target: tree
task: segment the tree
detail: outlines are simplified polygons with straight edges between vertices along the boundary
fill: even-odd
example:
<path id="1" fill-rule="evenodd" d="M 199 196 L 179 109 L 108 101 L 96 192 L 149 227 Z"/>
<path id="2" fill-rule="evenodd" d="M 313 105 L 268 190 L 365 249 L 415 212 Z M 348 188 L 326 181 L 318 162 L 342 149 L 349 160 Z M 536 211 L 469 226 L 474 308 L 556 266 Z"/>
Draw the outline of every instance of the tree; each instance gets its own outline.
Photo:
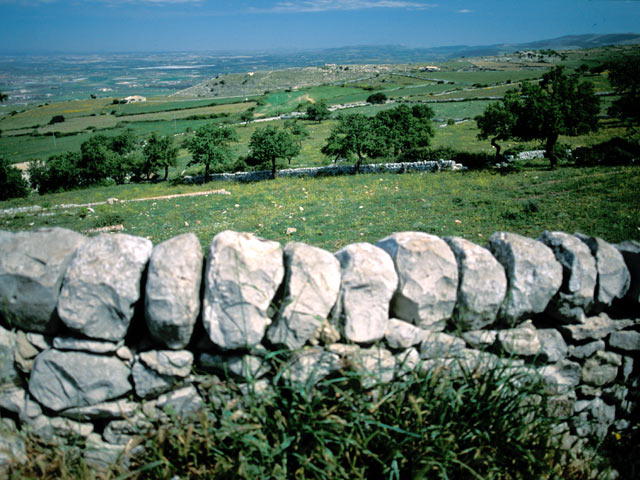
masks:
<path id="1" fill-rule="evenodd" d="M 432 109 L 427 105 L 419 104 L 411 108 L 406 105 L 401 105 L 393 109 L 379 112 L 374 118 L 373 123 L 377 136 L 383 138 L 387 149 L 395 156 L 417 149 L 430 146 L 430 138 L 434 135 L 432 120 L 434 114 Z"/>
<path id="2" fill-rule="evenodd" d="M 292 134 L 287 130 L 280 129 L 272 125 L 269 125 L 263 128 L 258 128 L 251 137 L 249 145 L 250 151 L 250 155 L 257 165 L 271 165 L 271 177 L 275 179 L 277 175 L 277 159 L 286 159 L 289 161 L 300 153 L 301 147 Z"/>
<path id="3" fill-rule="evenodd" d="M 291 134 L 299 146 L 301 151 L 302 146 L 302 142 L 309 137 L 309 133 L 307 129 L 304 124 L 299 121 L 295 120 L 286 120 L 284 124 L 284 128 Z M 292 157 L 288 157 L 288 162 L 290 165 Z"/>
<path id="4" fill-rule="evenodd" d="M 329 118 L 331 113 L 328 109 L 327 101 L 323 99 L 315 103 L 312 103 L 307 106 L 306 113 L 306 118 L 310 120 L 314 120 L 319 123 Z"/>
<path id="5" fill-rule="evenodd" d="M 240 117 L 240 120 L 245 123 L 245 126 L 247 126 L 249 122 L 253 121 L 253 116 L 255 109 L 256 108 L 252 107 L 243 112 Z"/>
<path id="6" fill-rule="evenodd" d="M 25 197 L 29 195 L 29 189 L 27 181 L 22 177 L 22 172 L 10 164 L 8 160 L 4 160 L 4 158 L 0 156 L 0 200 L 5 200 L 17 197 Z"/>
<path id="7" fill-rule="evenodd" d="M 383 104 L 387 101 L 387 97 L 384 93 L 380 92 L 376 93 L 372 94 L 365 100 L 369 103 L 374 104 Z"/>
<path id="8" fill-rule="evenodd" d="M 629 126 L 640 124 L 640 56 L 634 57 L 627 57 L 617 62 L 613 63 L 609 66 L 609 80 L 620 98 L 614 101 L 609 110 L 609 113 L 629 122 Z"/>
<path id="9" fill-rule="evenodd" d="M 564 73 L 563 67 L 559 66 L 545 73 L 540 84 L 524 83 L 519 91 L 511 90 L 506 94 L 501 104 L 491 104 L 484 113 L 475 118 L 481 131 L 479 137 L 484 138 L 493 137 L 493 142 L 512 138 L 523 141 L 540 140 L 545 143 L 546 155 L 553 169 L 557 164 L 557 157 L 554 150 L 560 135 L 574 136 L 588 133 L 597 129 L 600 104 L 599 98 L 595 94 L 591 83 L 579 82 L 577 76 L 569 76 Z"/>
<path id="10" fill-rule="evenodd" d="M 49 157 L 46 162 L 41 160 L 34 160 L 30 162 L 28 168 L 29 178 L 32 188 L 36 189 L 41 195 L 76 188 L 84 183 L 81 177 L 78 166 L 81 160 L 81 156 L 79 152 L 68 152 L 55 155 Z"/>
<path id="11" fill-rule="evenodd" d="M 209 172 L 212 165 L 222 165 L 230 159 L 231 153 L 229 144 L 237 140 L 236 132 L 231 127 L 214 124 L 207 124 L 197 129 L 193 138 L 189 139 L 185 142 L 187 149 L 192 155 L 193 159 L 188 164 L 188 166 L 200 164 L 204 165 L 205 169 L 204 175 L 204 181 L 208 183 L 209 177 Z"/>
<path id="12" fill-rule="evenodd" d="M 332 130 L 325 145 L 321 149 L 322 153 L 335 159 L 342 157 L 349 160 L 355 156 L 355 172 L 359 173 L 361 165 L 367 156 L 378 156 L 384 149 L 383 139 L 378 134 L 374 127 L 372 119 L 362 114 L 347 114 L 339 117 L 338 123 Z"/>
<path id="13" fill-rule="evenodd" d="M 112 150 L 112 139 L 103 135 L 94 135 L 81 144 L 80 153 L 80 158 L 77 166 L 80 177 L 81 185 L 92 185 L 100 182 L 108 178 L 121 177 L 117 173 L 122 158 Z"/>
<path id="14" fill-rule="evenodd" d="M 0 91 L 0 103 L 1 103 L 8 99 L 8 96 Z"/>
<path id="15" fill-rule="evenodd" d="M 164 168 L 164 180 L 168 180 L 168 168 L 177 166 L 177 159 L 178 149 L 174 145 L 172 136 L 158 136 L 154 131 L 151 136 L 147 141 L 143 149 L 144 162 L 143 172 L 148 179 L 152 172 L 160 168 Z"/>

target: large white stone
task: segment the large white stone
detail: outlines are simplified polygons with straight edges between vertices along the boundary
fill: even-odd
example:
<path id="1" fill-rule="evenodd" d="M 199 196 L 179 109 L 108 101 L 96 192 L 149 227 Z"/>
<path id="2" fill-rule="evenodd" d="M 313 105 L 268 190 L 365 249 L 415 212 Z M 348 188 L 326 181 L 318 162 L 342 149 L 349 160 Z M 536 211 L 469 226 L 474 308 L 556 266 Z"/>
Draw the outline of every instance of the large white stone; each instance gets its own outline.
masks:
<path id="1" fill-rule="evenodd" d="M 170 349 L 181 349 L 187 346 L 191 338 L 196 320 L 200 310 L 200 289 L 202 276 L 203 254 L 197 236 L 191 232 L 172 238 L 155 246 L 150 257 L 145 296 L 145 312 L 147 325 L 153 338 Z"/>
<path id="2" fill-rule="evenodd" d="M 512 325 L 530 314 L 543 312 L 552 298 L 560 288 L 562 281 L 562 267 L 555 257 L 552 250 L 541 242 L 516 234 L 504 232 L 497 232 L 490 237 L 487 247 L 506 270 L 508 283 L 507 292 L 499 314 L 507 324 Z"/>
<path id="3" fill-rule="evenodd" d="M 400 284 L 392 300 L 392 313 L 395 317 L 413 323 L 422 328 L 432 330 L 442 330 L 452 314 L 457 299 L 458 277 L 458 268 L 454 254 L 446 243 L 438 237 L 420 232 L 403 232 L 391 234 L 375 244 L 386 251 L 393 260 Z"/>
<path id="4" fill-rule="evenodd" d="M 596 261 L 586 244 L 574 236 L 563 232 L 553 232 L 545 231 L 539 240 L 552 249 L 556 258 L 563 267 L 563 281 L 560 289 L 547 308 L 547 312 L 555 318 L 564 321 L 571 321 L 584 322 L 588 311 L 593 303 L 597 277 Z"/>
<path id="5" fill-rule="evenodd" d="M 452 317 L 455 324 L 463 330 L 477 330 L 492 324 L 495 320 L 506 294 L 507 280 L 504 268 L 491 254 L 488 250 L 462 238 L 456 237 L 446 237 L 444 239 L 453 251 L 457 261 L 459 273 L 459 282 L 457 296 L 457 301 Z"/>
<path id="6" fill-rule="evenodd" d="M 336 309 L 336 315 L 341 320 L 344 336 L 347 340 L 358 343 L 371 343 L 382 339 L 386 333 L 389 317 L 390 302 L 398 284 L 398 278 L 391 257 L 383 250 L 368 243 L 350 244 L 334 254 L 340 262 L 342 274 L 341 288 Z"/>
<path id="7" fill-rule="evenodd" d="M 598 275 L 595 299 L 598 307 L 603 308 L 612 304 L 615 299 L 623 298 L 629 289 L 631 279 L 630 274 L 623 257 L 621 253 L 612 245 L 600 238 L 588 236 L 580 233 L 574 235 L 586 244 L 595 258 Z"/>
<path id="8" fill-rule="evenodd" d="M 249 233 L 239 233 L 231 231 L 224 231 L 215 236 L 210 246 L 205 275 L 205 293 L 203 307 L 203 322 L 212 342 L 223 349 L 250 348 L 259 344 L 263 338 L 267 327 L 271 322 L 267 311 L 284 277 L 283 250 L 278 242 L 268 241 Z"/>
<path id="9" fill-rule="evenodd" d="M 0 312 L 12 325 L 28 331 L 54 333 L 59 327 L 59 320 L 55 314 L 60 288 L 74 252 L 86 241 L 86 237 L 70 230 L 59 228 L 48 228 L 27 232 L 19 232 L 6 237 L 0 244 Z"/>
<path id="10" fill-rule="evenodd" d="M 291 349 L 300 348 L 313 337 L 329 314 L 337 300 L 340 287 L 341 275 L 339 262 L 330 252 L 298 242 L 289 242 L 284 249 L 285 277 L 285 296 L 280 310 L 274 322 L 269 328 L 267 334 L 269 341 L 276 345 L 283 345 Z"/>
<path id="11" fill-rule="evenodd" d="M 91 238 L 76 251 L 65 277 L 58 303 L 58 312 L 62 320 L 69 329 L 92 338 L 117 341 L 125 337 L 134 311 L 134 305 L 139 300 L 141 278 L 152 250 L 152 245 L 149 240 L 125 234 L 103 234 Z"/>

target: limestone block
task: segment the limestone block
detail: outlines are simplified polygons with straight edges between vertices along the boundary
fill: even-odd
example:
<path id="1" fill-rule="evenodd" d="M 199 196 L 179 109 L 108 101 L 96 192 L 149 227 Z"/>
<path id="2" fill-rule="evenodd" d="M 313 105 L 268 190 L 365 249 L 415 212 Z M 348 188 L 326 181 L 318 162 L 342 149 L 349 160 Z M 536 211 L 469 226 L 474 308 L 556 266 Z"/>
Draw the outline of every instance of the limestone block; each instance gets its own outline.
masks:
<path id="1" fill-rule="evenodd" d="M 279 312 L 274 322 L 269 328 L 267 335 L 272 344 L 285 346 L 290 349 L 300 348 L 311 339 L 321 326 L 335 304 L 340 290 L 341 276 L 339 261 L 330 252 L 298 242 L 290 242 L 285 245 L 284 252 L 285 278 L 285 296 Z"/>
<path id="2" fill-rule="evenodd" d="M 339 369 L 342 365 L 340 358 L 337 354 L 326 351 L 320 347 L 307 347 L 296 352 L 292 357 L 283 374 L 283 378 L 289 382 L 307 386 L 312 386 L 333 372 Z"/>
<path id="3" fill-rule="evenodd" d="M 59 228 L 47 228 L 28 232 L 20 232 L 13 234 L 0 243 L 0 312 L 15 326 L 28 331 L 47 333 L 55 333 L 59 327 L 59 320 L 55 312 L 61 286 L 72 257 L 76 249 L 85 243 L 86 237 L 70 230 Z"/>
<path id="4" fill-rule="evenodd" d="M 336 316 L 340 319 L 344 337 L 349 341 L 359 343 L 370 343 L 383 339 L 388 325 L 390 302 L 398 284 L 398 278 L 391 257 L 382 249 L 367 243 L 358 243 L 346 246 L 335 254 L 340 263 L 342 275 L 341 288 L 336 309 Z"/>
<path id="5" fill-rule="evenodd" d="M 250 348 L 259 344 L 263 338 L 267 327 L 271 322 L 267 311 L 284 277 L 283 252 L 279 243 L 262 239 L 252 234 L 224 231 L 215 236 L 209 248 L 205 277 L 205 293 L 203 307 L 203 323 L 213 343 L 223 349 Z"/>
<path id="6" fill-rule="evenodd" d="M 19 379 L 19 374 L 15 367 L 14 360 L 16 345 L 16 333 L 5 329 L 0 324 L 0 384 L 5 383 L 10 383 Z"/>
<path id="7" fill-rule="evenodd" d="M 475 330 L 484 328 L 495 322 L 500 307 L 505 299 L 507 284 L 507 280 L 504 268 L 493 256 L 489 251 L 467 240 L 457 237 L 445 237 L 444 239 L 453 251 L 457 261 L 459 273 L 459 283 L 457 295 L 457 301 L 453 315 L 453 322 L 463 330 Z"/>
<path id="8" fill-rule="evenodd" d="M 508 284 L 506 296 L 500 310 L 500 315 L 507 324 L 514 325 L 519 320 L 531 314 L 543 312 L 562 284 L 562 266 L 556 260 L 552 250 L 541 242 L 512 233 L 500 232 L 491 235 L 487 247 L 506 270 Z"/>
<path id="9" fill-rule="evenodd" d="M 640 242 L 636 241 L 627 241 L 614 245 L 622 255 L 631 276 L 630 287 L 625 298 L 636 305 L 640 304 Z"/>
<path id="10" fill-rule="evenodd" d="M 598 387 L 610 384 L 614 382 L 618 373 L 618 369 L 622 364 L 622 357 L 616 353 L 603 351 L 597 351 L 594 356 L 586 360 L 582 368 L 582 381 L 587 384 Z"/>
<path id="11" fill-rule="evenodd" d="M 553 395 L 566 393 L 573 389 L 580 383 L 581 375 L 581 368 L 579 364 L 565 359 L 553 364 L 547 365 L 542 367 L 537 370 L 541 377 L 545 385 L 546 392 Z"/>
<path id="12" fill-rule="evenodd" d="M 438 237 L 420 232 L 402 232 L 393 234 L 377 242 L 376 246 L 386 251 L 392 257 L 399 281 L 398 288 L 393 298 L 391 311 L 395 317 L 413 323 L 421 328 L 438 331 L 443 330 L 447 319 L 451 318 L 456 303 L 458 283 L 458 268 L 454 254 L 446 243 Z"/>
<path id="13" fill-rule="evenodd" d="M 460 352 L 466 347 L 465 342 L 459 338 L 445 333 L 429 332 L 424 338 L 420 346 L 420 357 L 424 359 L 431 359 L 450 358 L 459 356 Z"/>
<path id="14" fill-rule="evenodd" d="M 91 338 L 113 341 L 118 341 L 125 337 L 134 311 L 134 304 L 139 300 L 141 278 L 152 250 L 152 245 L 149 240 L 125 234 L 101 234 L 86 241 L 76 252 L 66 274 L 58 302 L 58 312 L 62 320 L 69 329 Z"/>
<path id="15" fill-rule="evenodd" d="M 420 343 L 428 332 L 417 327 L 407 322 L 394 318 L 390 318 L 385 337 L 385 339 L 389 347 L 396 349 L 406 349 L 414 346 Z"/>
<path id="16" fill-rule="evenodd" d="M 190 233 L 186 233 L 172 238 L 155 246 L 150 257 L 145 294 L 145 314 L 147 325 L 152 336 L 156 341 L 170 349 L 183 349 L 189 343 L 200 308 L 200 290 L 202 275 L 203 255 L 197 235 Z"/>
<path id="17" fill-rule="evenodd" d="M 640 351 L 640 332 L 634 331 L 618 331 L 611 334 L 609 338 L 609 344 L 611 347 L 629 352 L 636 352 Z"/>
<path id="18" fill-rule="evenodd" d="M 537 329 L 537 335 L 541 345 L 540 354 L 543 360 L 550 363 L 555 363 L 567 357 L 569 349 L 567 345 L 559 331 L 555 329 Z"/>
<path id="19" fill-rule="evenodd" d="M 498 331 L 498 340 L 503 349 L 508 353 L 513 355 L 528 356 L 537 355 L 541 348 L 541 344 L 536 329 L 530 321 L 527 321 L 515 328 L 502 330 Z"/>
<path id="20" fill-rule="evenodd" d="M 543 243 L 552 249 L 557 260 L 562 265 L 563 273 L 563 281 L 560 289 L 547 308 L 547 312 L 558 320 L 570 322 L 584 322 L 586 314 L 593 305 L 597 276 L 596 261 L 587 245 L 574 236 L 563 232 L 553 232 L 545 231 L 539 239 Z"/>

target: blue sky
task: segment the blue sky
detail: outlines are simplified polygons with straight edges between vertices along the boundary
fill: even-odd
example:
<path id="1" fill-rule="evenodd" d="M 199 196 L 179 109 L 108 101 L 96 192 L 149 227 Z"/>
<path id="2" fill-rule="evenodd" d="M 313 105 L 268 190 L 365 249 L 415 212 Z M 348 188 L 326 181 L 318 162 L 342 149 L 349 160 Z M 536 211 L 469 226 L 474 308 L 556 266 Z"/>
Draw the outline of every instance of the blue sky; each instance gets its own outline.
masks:
<path id="1" fill-rule="evenodd" d="M 121 52 L 154 51 L 302 49 L 334 47 L 350 45 L 377 45 L 390 44 L 411 46 L 480 45 L 499 43 L 517 43 L 555 37 L 570 34 L 640 32 L 640 0 L 537 0 L 533 1 L 479 0 L 278 0 L 274 1 L 184 0 L 0 0 L 0 52 L 60 51 L 65 52 Z"/>

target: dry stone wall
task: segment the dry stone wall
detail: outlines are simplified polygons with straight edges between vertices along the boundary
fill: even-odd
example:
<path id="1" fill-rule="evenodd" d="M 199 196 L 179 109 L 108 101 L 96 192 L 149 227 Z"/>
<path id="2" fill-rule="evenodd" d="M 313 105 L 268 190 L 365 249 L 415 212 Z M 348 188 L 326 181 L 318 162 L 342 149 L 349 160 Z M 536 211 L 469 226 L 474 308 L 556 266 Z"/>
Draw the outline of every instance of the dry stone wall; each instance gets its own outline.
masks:
<path id="1" fill-rule="evenodd" d="M 0 403 L 1 427 L 0 464 L 25 460 L 24 445 L 15 433 L 20 428 L 49 441 L 64 442 L 79 435 L 86 439 L 86 459 L 99 466 L 115 461 L 135 434 L 149 430 L 170 411 L 187 416 L 218 400 L 211 387 L 222 379 L 233 377 L 243 390 L 269 391 L 277 381 L 311 385 L 343 369 L 357 370 L 364 389 L 400 378 L 409 371 L 438 369 L 456 375 L 462 369 L 514 367 L 542 378 L 555 410 L 564 416 L 568 447 L 590 434 L 602 438 L 610 428 L 625 429 L 638 402 L 640 347 L 640 243 L 631 240 L 614 246 L 597 237 L 546 231 L 538 240 L 504 232 L 495 233 L 484 247 L 457 237 L 441 238 L 421 232 L 397 232 L 375 243 L 350 244 L 334 254 L 302 243 L 279 244 L 248 233 L 225 231 L 214 236 L 205 257 L 194 234 L 184 234 L 154 246 L 148 240 L 124 234 L 103 234 L 91 238 L 59 228 L 13 233 L 0 231 Z M 291 352 L 284 365 L 270 361 L 274 349 Z"/>

